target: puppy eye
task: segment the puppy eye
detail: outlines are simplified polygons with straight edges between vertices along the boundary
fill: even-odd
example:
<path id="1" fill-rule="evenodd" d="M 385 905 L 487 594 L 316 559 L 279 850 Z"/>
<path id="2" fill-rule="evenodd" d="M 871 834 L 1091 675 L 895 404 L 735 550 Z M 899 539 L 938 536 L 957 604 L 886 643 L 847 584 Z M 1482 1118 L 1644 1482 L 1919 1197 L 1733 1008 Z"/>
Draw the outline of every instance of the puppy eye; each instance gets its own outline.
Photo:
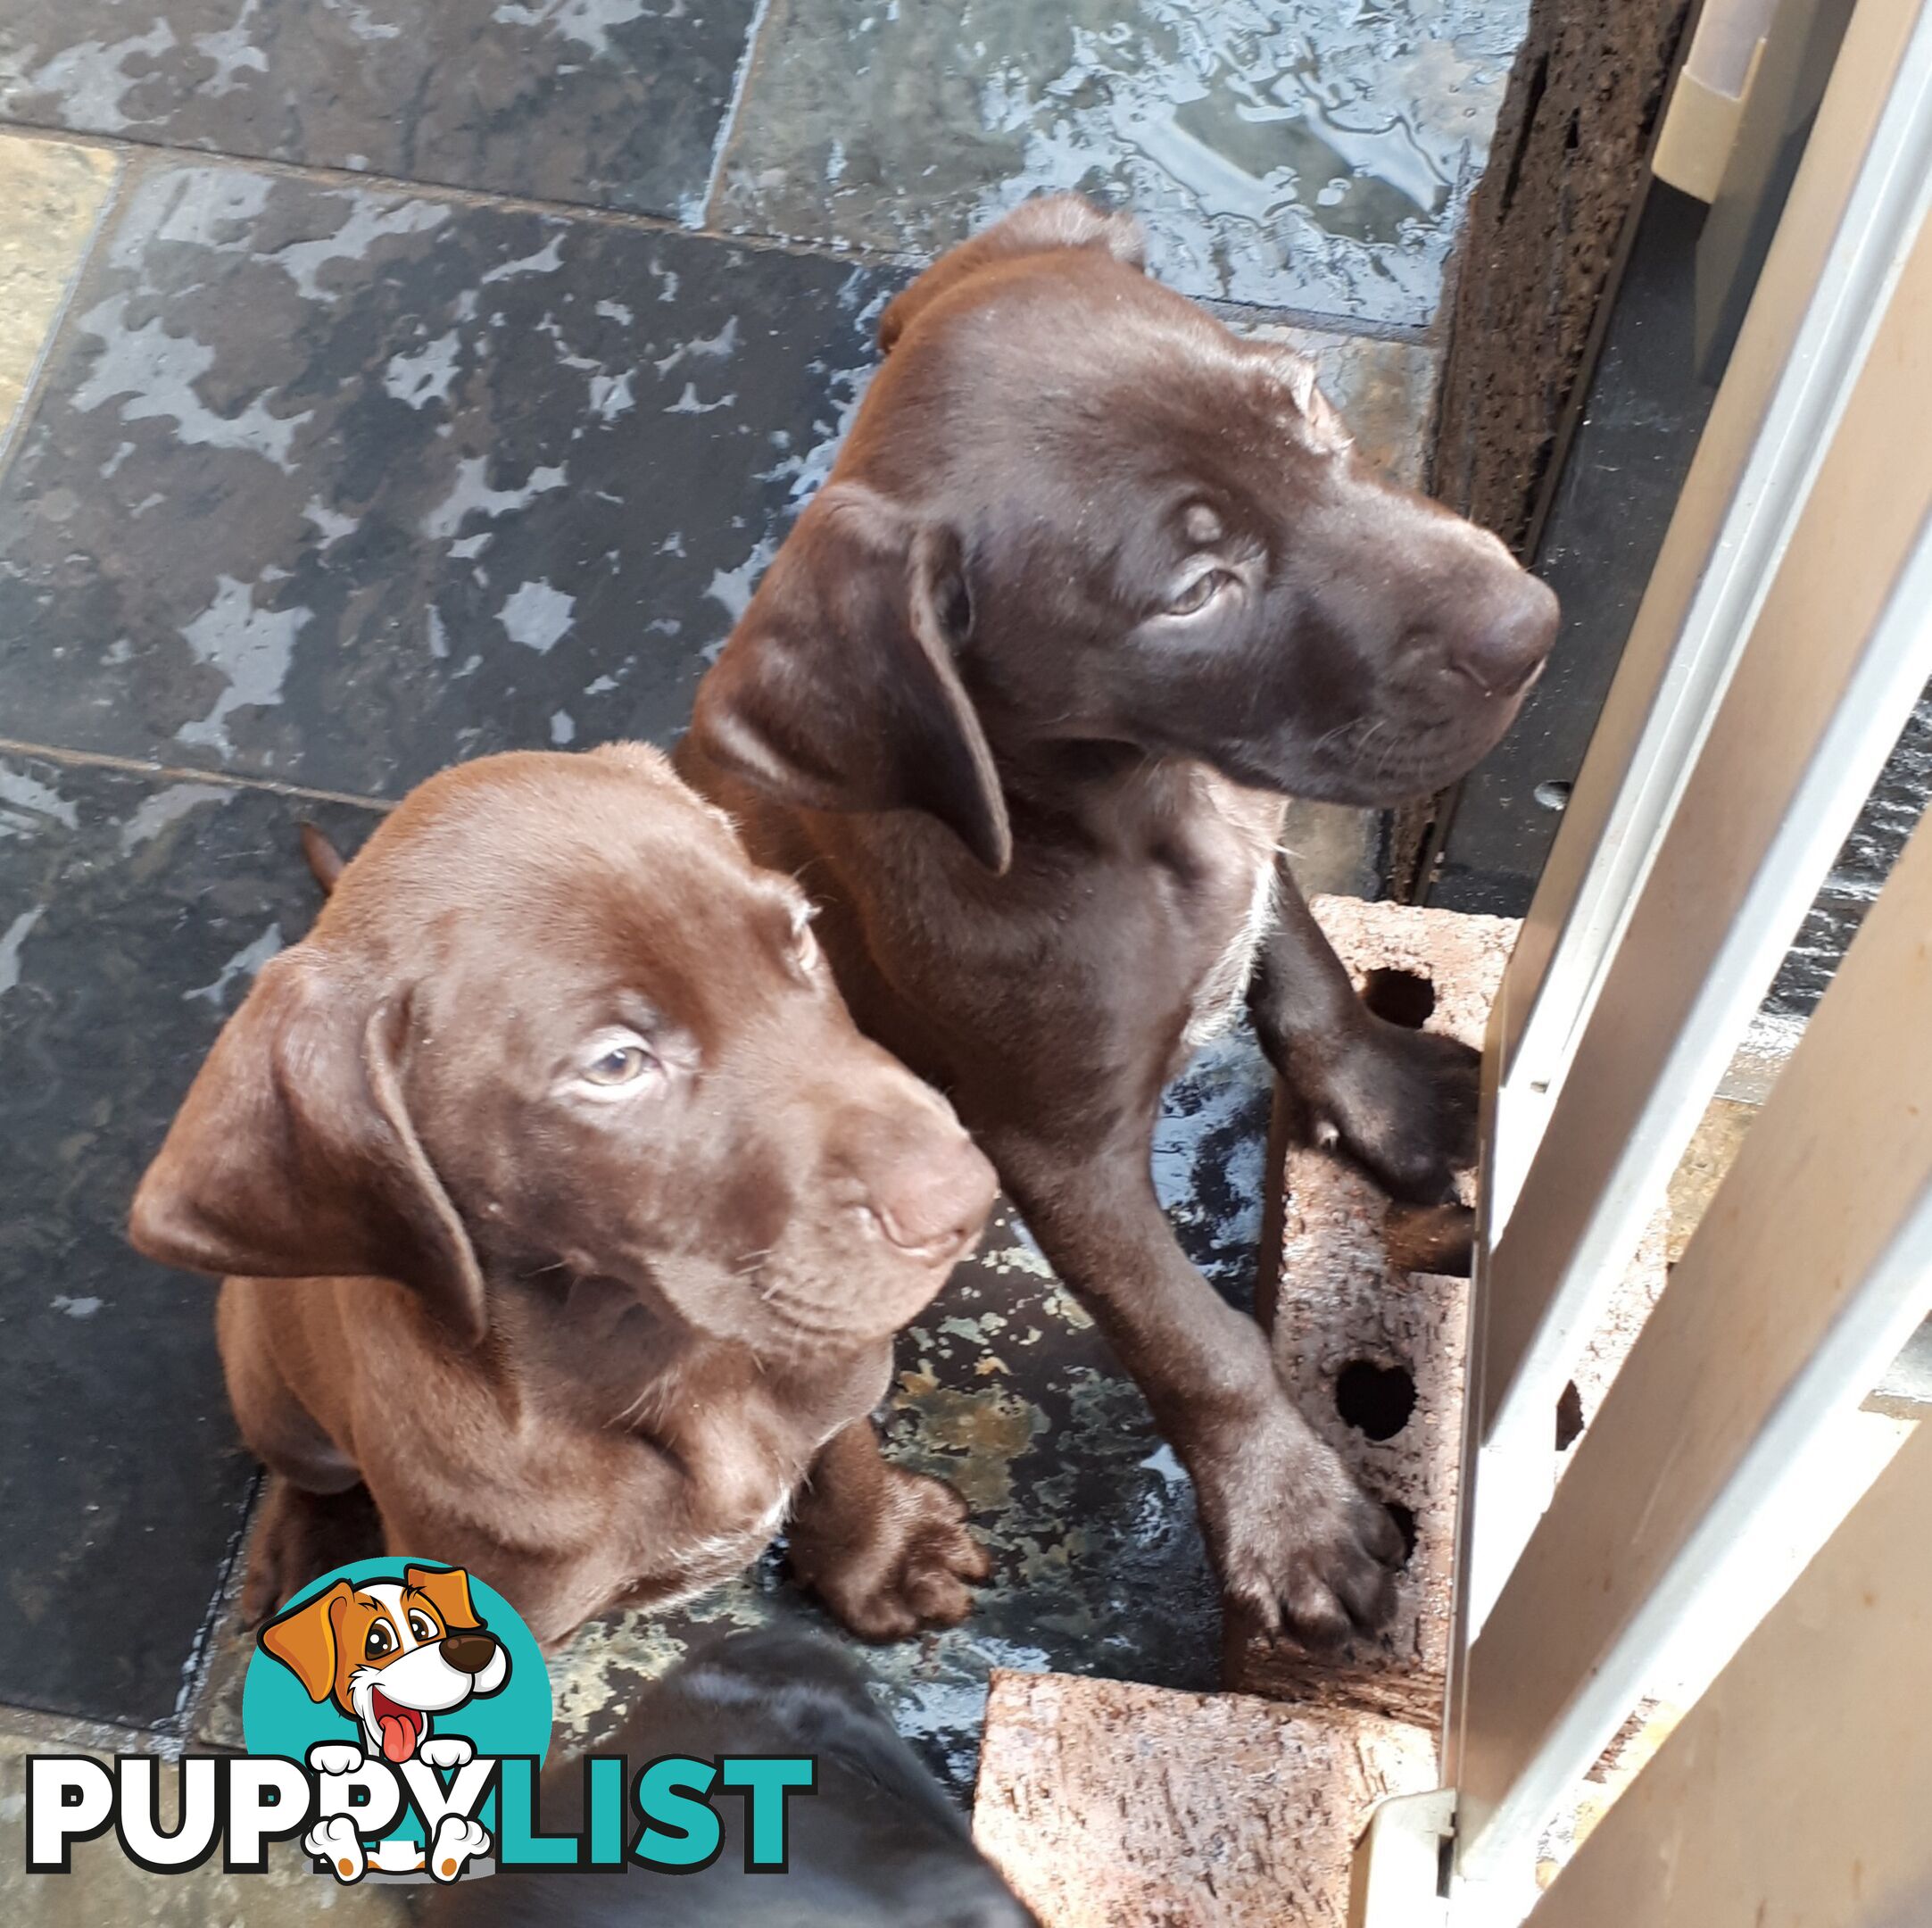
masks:
<path id="1" fill-rule="evenodd" d="M 613 1044 L 585 1068 L 582 1076 L 589 1084 L 606 1089 L 620 1088 L 636 1083 L 656 1062 L 642 1043 Z"/>
<path id="2" fill-rule="evenodd" d="M 602 1103 L 622 1102 L 661 1089 L 667 1078 L 666 1061 L 636 1031 L 613 1024 L 593 1033 L 578 1044 L 576 1059 L 563 1068 L 558 1089 L 560 1095 Z"/>
<path id="3" fill-rule="evenodd" d="M 1198 613 L 1208 607 L 1236 579 L 1230 571 L 1220 569 L 1210 569 L 1192 580 L 1166 607 L 1165 613 L 1175 616 L 1186 616 Z"/>
<path id="4" fill-rule="evenodd" d="M 821 961 L 822 953 L 818 943 L 808 921 L 801 920 L 795 927 L 793 936 L 794 953 L 800 967 L 808 972 L 814 971 Z"/>
<path id="5" fill-rule="evenodd" d="M 409 1616 L 410 1630 L 418 1641 L 428 1641 L 437 1638 L 437 1630 L 426 1616 L 413 1610 Z"/>
<path id="6" fill-rule="evenodd" d="M 391 1651 L 395 1644 L 393 1633 L 386 1623 L 377 1621 L 369 1629 L 365 1641 L 365 1659 L 375 1659 L 384 1657 Z"/>

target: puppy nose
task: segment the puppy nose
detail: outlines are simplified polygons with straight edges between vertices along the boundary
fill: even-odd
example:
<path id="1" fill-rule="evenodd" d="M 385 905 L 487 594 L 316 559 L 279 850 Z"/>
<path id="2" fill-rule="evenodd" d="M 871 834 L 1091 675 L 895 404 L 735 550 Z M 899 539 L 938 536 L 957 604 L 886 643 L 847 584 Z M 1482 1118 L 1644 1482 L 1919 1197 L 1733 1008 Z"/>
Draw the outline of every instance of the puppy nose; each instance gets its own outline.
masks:
<path id="1" fill-rule="evenodd" d="M 904 1252 L 935 1264 L 950 1262 L 963 1252 L 982 1229 L 997 1193 L 997 1180 L 990 1163 L 955 1125 L 942 1136 L 923 1132 L 872 1165 L 866 1176 L 869 1207 L 886 1241 Z"/>
<path id="2" fill-rule="evenodd" d="M 488 1666 L 494 1654 L 496 1642 L 493 1635 L 477 1633 L 449 1634 L 440 1641 L 441 1655 L 456 1671 L 473 1675 L 479 1674 Z"/>
<path id="3" fill-rule="evenodd" d="M 1513 696 L 1527 684 L 1546 660 L 1555 639 L 1559 617 L 1558 600 L 1546 585 L 1513 565 L 1506 571 L 1495 571 L 1482 593 L 1453 599 L 1447 656 L 1449 666 L 1488 695 L 1497 697 Z"/>

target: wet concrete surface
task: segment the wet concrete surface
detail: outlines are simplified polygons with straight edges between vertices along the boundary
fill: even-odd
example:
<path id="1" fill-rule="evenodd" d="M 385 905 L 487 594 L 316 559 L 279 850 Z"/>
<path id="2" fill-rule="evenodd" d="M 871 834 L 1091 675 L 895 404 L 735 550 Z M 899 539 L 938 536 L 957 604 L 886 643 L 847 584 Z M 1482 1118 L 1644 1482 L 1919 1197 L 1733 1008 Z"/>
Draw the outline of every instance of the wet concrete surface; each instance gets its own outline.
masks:
<path id="1" fill-rule="evenodd" d="M 90 1728 L 52 1721 L 0 1716 L 0 1907 L 9 1923 L 26 1922 L 37 1928 L 402 1928 L 410 1919 L 408 1888 L 366 1882 L 351 1890 L 314 1874 L 297 1843 L 270 1844 L 264 1874 L 224 1873 L 220 1857 L 188 1874 L 143 1870 L 107 1845 L 78 1847 L 67 1875 L 25 1875 L 26 1850 L 26 1758 L 32 1753 L 87 1754 L 110 1766 L 116 1756 L 153 1752 L 153 1737 L 138 1730 Z M 162 1828 L 171 1832 L 178 1819 L 171 1774 L 164 1766 L 160 1774 Z"/>
<path id="2" fill-rule="evenodd" d="M 64 145 L 12 139 L 0 144 L 0 194 L 21 212 L 0 231 L 0 450 L 4 444 L 68 292 L 73 264 L 87 247 L 120 170 L 112 154 Z"/>

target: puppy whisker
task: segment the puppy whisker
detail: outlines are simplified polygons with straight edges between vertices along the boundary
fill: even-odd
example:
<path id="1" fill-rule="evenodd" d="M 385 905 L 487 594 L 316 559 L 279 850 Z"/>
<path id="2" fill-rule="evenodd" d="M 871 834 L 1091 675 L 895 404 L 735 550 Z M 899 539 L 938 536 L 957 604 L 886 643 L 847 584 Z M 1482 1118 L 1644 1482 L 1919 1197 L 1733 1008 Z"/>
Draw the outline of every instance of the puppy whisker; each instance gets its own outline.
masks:
<path id="1" fill-rule="evenodd" d="M 1311 754 L 1318 755 L 1332 744 L 1343 741 L 1366 719 L 1358 715 L 1326 732 L 1312 744 Z"/>

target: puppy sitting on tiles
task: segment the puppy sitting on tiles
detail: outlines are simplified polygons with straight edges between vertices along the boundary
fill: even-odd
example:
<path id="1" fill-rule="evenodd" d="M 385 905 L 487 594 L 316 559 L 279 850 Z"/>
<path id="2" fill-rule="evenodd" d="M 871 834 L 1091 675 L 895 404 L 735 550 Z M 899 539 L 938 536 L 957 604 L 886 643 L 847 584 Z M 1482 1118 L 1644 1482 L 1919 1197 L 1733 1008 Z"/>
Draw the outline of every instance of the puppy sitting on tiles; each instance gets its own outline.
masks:
<path id="1" fill-rule="evenodd" d="M 220 1036 L 133 1203 L 133 1242 L 160 1262 L 223 1275 L 217 1331 L 241 1433 L 272 1473 L 242 1604 L 256 1621 L 329 1564 L 322 1544 L 339 1497 L 366 1485 L 391 1551 L 457 1563 L 504 1592 L 547 1645 L 618 1602 L 664 1603 L 726 1578 L 759 1552 L 788 1516 L 793 1566 L 852 1632 L 883 1640 L 962 1619 L 987 1566 L 949 1487 L 883 1461 L 869 1417 L 888 1384 L 893 1333 L 924 1309 L 982 1227 L 995 1181 L 944 1101 L 857 1032 L 819 957 L 800 892 L 748 861 L 726 819 L 684 788 L 654 750 L 620 744 L 586 754 L 510 753 L 443 773 L 410 794 L 343 872 L 309 939 L 271 960 Z"/>

